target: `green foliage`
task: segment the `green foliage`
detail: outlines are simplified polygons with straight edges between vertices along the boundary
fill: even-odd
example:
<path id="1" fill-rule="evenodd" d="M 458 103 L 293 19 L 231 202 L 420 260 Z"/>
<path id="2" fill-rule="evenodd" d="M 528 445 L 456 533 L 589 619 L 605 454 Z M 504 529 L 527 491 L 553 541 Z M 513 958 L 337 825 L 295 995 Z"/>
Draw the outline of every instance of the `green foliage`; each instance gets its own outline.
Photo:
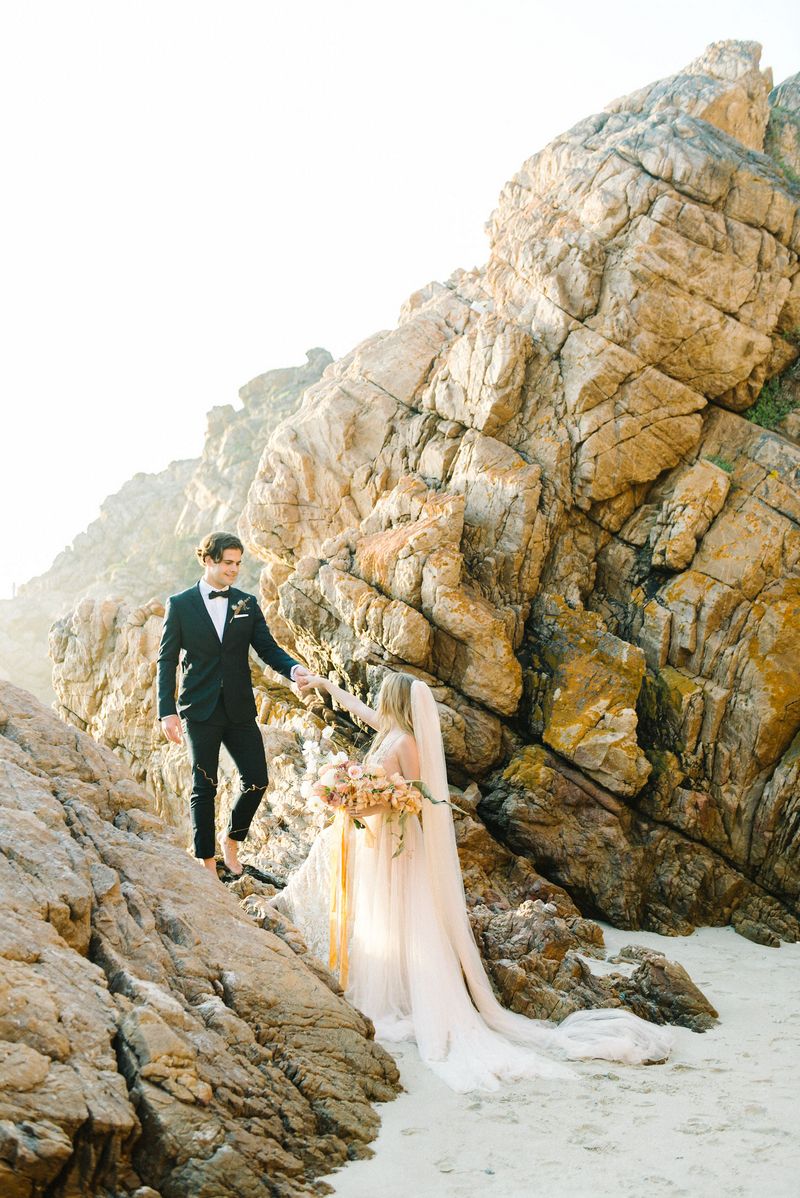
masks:
<path id="1" fill-rule="evenodd" d="M 778 152 L 781 142 L 781 136 L 788 127 L 797 129 L 797 117 L 794 112 L 781 105 L 772 105 L 770 111 L 769 122 L 765 137 L 764 150 L 773 160 L 789 183 L 796 187 L 800 186 L 800 176 L 785 160 Z"/>
<path id="2" fill-rule="evenodd" d="M 713 454 L 715 455 L 707 455 L 706 460 L 710 462 L 723 470 L 727 473 L 732 473 L 734 469 L 733 463 L 720 455 Z"/>
<path id="3" fill-rule="evenodd" d="M 774 160 L 788 181 L 796 187 L 800 186 L 800 175 L 781 158 L 776 156 Z"/>
<path id="4" fill-rule="evenodd" d="M 769 380 L 764 384 L 756 402 L 745 414 L 748 420 L 767 429 L 774 429 L 783 418 L 796 408 L 800 402 L 800 395 L 798 375 L 798 363 L 796 363 L 782 375 Z"/>

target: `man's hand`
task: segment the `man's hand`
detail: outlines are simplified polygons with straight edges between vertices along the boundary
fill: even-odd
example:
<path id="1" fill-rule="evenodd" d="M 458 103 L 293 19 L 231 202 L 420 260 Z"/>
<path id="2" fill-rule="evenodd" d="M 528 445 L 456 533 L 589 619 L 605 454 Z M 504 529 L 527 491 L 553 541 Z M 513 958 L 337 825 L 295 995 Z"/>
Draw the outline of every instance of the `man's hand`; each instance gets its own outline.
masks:
<path id="1" fill-rule="evenodd" d="M 309 683 L 308 681 L 312 676 L 311 672 L 304 666 L 299 665 L 292 669 L 292 681 L 298 688 L 302 695 L 308 687 Z"/>
<path id="2" fill-rule="evenodd" d="M 180 719 L 176 713 L 165 717 L 161 719 L 161 726 L 165 736 L 169 741 L 178 744 L 182 743 L 183 737 L 182 729 Z"/>

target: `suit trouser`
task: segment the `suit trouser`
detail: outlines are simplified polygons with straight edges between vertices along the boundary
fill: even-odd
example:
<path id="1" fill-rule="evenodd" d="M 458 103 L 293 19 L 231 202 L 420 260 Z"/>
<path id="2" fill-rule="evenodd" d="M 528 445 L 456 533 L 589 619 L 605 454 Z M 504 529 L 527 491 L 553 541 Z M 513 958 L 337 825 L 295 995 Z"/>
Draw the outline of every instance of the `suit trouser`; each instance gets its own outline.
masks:
<path id="1" fill-rule="evenodd" d="M 205 859 L 215 856 L 215 806 L 220 745 L 225 745 L 239 771 L 242 790 L 232 809 L 227 835 L 232 840 L 244 840 L 267 785 L 268 776 L 262 737 L 255 720 L 235 722 L 229 718 L 221 695 L 215 710 L 207 721 L 184 719 L 183 723 L 192 771 L 193 784 L 190 802 L 195 856 Z"/>

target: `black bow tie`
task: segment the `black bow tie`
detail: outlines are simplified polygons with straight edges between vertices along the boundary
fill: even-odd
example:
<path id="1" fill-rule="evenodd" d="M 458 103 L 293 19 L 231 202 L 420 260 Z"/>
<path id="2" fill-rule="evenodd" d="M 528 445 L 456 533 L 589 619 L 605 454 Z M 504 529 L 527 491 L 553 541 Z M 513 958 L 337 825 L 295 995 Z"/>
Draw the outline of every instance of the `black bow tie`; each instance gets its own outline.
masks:
<path id="1" fill-rule="evenodd" d="M 214 599 L 218 597 L 228 598 L 228 590 L 220 591 L 210 590 L 208 597 L 210 599 Z"/>

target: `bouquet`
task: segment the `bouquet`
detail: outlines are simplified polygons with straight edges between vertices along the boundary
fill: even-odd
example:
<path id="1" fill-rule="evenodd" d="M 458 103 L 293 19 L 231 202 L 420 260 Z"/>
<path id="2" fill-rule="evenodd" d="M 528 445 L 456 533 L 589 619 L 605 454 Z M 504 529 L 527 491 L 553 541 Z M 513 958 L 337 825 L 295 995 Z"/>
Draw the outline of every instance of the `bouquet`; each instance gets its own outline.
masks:
<path id="1" fill-rule="evenodd" d="M 333 730 L 329 726 L 322 731 L 319 741 L 307 740 L 303 746 L 307 774 L 299 791 L 318 816 L 322 815 L 327 824 L 332 814 L 336 826 L 332 837 L 331 880 L 329 919 L 329 968 L 338 970 L 341 987 L 346 988 L 348 972 L 348 923 L 350 916 L 348 849 L 350 823 L 363 830 L 370 844 L 370 833 L 358 817 L 369 814 L 370 810 L 385 811 L 399 830 L 398 842 L 392 857 L 396 857 L 404 850 L 405 826 L 408 817 L 421 815 L 423 797 L 437 803 L 422 780 L 408 781 L 399 773 L 389 776 L 380 764 L 363 764 L 351 758 L 343 751 L 333 752 Z"/>
<path id="2" fill-rule="evenodd" d="M 423 796 L 431 798 L 422 781 L 408 781 L 399 773 L 389 776 L 381 764 L 363 764 L 341 752 L 324 754 L 321 745 L 307 742 L 304 746 L 307 772 L 300 792 L 316 811 L 335 816 L 339 812 L 351 818 L 357 827 L 364 828 L 360 817 L 370 814 L 370 810 L 384 811 L 398 822 L 401 834 L 398 852 L 402 851 L 404 826 L 408 817 L 421 815 Z M 330 741 L 333 732 L 326 729 L 322 734 L 322 741 Z"/>
<path id="3" fill-rule="evenodd" d="M 388 808 L 399 816 L 420 815 L 422 808 L 422 796 L 418 787 L 398 774 L 389 777 L 381 764 L 368 765 L 347 758 L 344 762 L 325 765 L 310 788 L 310 797 L 322 803 L 333 811 L 342 810 L 354 817 L 369 814 L 371 808 Z"/>

